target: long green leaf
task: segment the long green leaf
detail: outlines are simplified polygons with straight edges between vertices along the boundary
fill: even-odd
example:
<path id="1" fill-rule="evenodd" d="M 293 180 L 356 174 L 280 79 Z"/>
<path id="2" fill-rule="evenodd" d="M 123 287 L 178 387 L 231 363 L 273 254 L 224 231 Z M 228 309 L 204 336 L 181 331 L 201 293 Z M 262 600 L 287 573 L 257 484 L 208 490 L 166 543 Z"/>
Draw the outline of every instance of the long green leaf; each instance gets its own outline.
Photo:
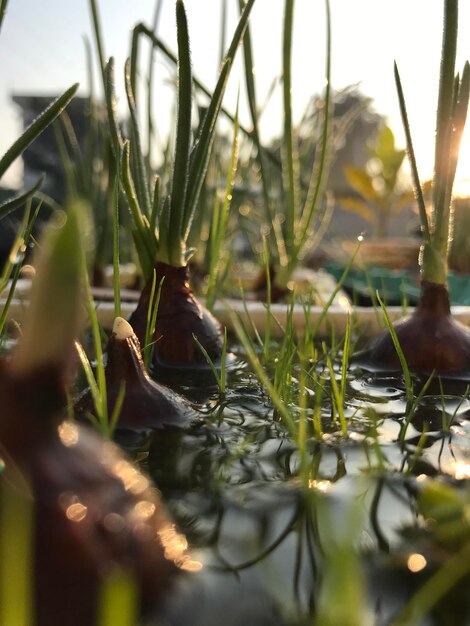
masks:
<path id="1" fill-rule="evenodd" d="M 183 231 L 184 237 L 188 237 L 191 223 L 198 201 L 204 178 L 206 174 L 211 152 L 217 118 L 219 114 L 229 75 L 237 49 L 245 33 L 249 16 L 255 0 L 248 0 L 242 13 L 227 53 L 209 106 L 199 132 L 191 157 L 191 165 L 189 176 L 187 196 L 184 217 Z"/>
<path id="2" fill-rule="evenodd" d="M 152 45 L 149 50 L 147 80 L 147 131 L 148 135 L 147 152 L 147 158 L 149 176 L 152 168 L 152 142 L 154 130 L 152 112 L 153 108 L 152 104 L 154 71 L 155 55 L 155 51 Z M 155 35 L 157 31 L 160 20 L 160 17 L 163 5 L 163 0 L 157 0 L 155 8 L 154 17 L 152 25 L 152 30 Z M 135 94 L 136 88 L 133 84 L 134 92 Z"/>
<path id="3" fill-rule="evenodd" d="M 449 186 L 449 166 L 453 127 L 452 114 L 454 94 L 456 48 L 457 44 L 458 18 L 458 0 L 445 0 L 444 9 L 444 21 L 437 114 L 434 170 L 433 185 L 433 201 L 434 221 L 433 244 L 444 259 L 447 255 L 449 233 L 450 205 Z"/>
<path id="4" fill-rule="evenodd" d="M 178 46 L 178 106 L 176 140 L 173 176 L 171 192 L 171 207 L 169 219 L 170 252 L 172 264 L 181 265 L 182 248 L 183 218 L 185 211 L 186 195 L 187 191 L 191 137 L 192 80 L 191 75 L 191 63 L 188 28 L 186 14 L 182 0 L 177 0 L 176 5 L 177 36 Z"/>
<path id="5" fill-rule="evenodd" d="M 292 118 L 292 101 L 291 96 L 292 86 L 291 73 L 292 39 L 294 7 L 294 0 L 286 0 L 285 5 L 284 27 L 283 34 L 283 87 L 284 121 L 283 160 L 287 171 L 286 175 L 287 197 L 288 195 L 286 218 L 285 226 L 286 230 L 286 245 L 288 250 L 292 248 L 294 238 L 296 215 L 299 193 L 298 166 L 298 158 L 297 151 L 294 141 L 294 136 Z"/>
<path id="6" fill-rule="evenodd" d="M 223 205 L 220 207 L 217 194 L 216 196 L 212 219 L 209 243 L 210 247 L 209 270 L 207 279 L 206 300 L 206 306 L 211 311 L 216 298 L 217 287 L 219 286 L 221 270 L 221 251 L 226 231 L 230 209 L 233 188 L 238 162 L 238 149 L 239 145 L 238 134 L 239 127 L 238 122 L 238 98 L 237 101 L 237 110 L 235 118 L 230 167 L 228 171 Z"/>
<path id="7" fill-rule="evenodd" d="M 135 188 L 130 168 L 129 144 L 127 140 L 123 147 L 121 165 L 121 169 L 122 183 L 127 200 L 133 223 L 133 228 L 132 230 L 137 252 L 145 280 L 151 276 L 156 256 L 157 246 L 154 234 L 150 232 L 146 224 L 135 192 Z"/>
<path id="8" fill-rule="evenodd" d="M 18 208 L 24 205 L 27 200 L 32 197 L 35 193 L 41 186 L 44 180 L 44 175 L 41 175 L 36 182 L 31 188 L 26 191 L 14 196 L 15 197 L 10 198 L 1 204 L 0 205 L 0 221 L 13 211 Z"/>
<path id="9" fill-rule="evenodd" d="M 15 160 L 58 116 L 68 104 L 76 93 L 79 85 L 75 83 L 60 96 L 49 105 L 31 124 L 6 152 L 0 160 L 0 180 L 5 172 Z"/>
<path id="10" fill-rule="evenodd" d="M 380 293 L 376 292 L 376 296 L 382 309 L 387 328 L 390 332 L 391 338 L 398 356 L 403 372 L 406 388 L 407 401 L 411 402 L 413 398 L 413 383 L 409 368 L 394 327 L 391 321 L 384 303 L 380 297 Z"/>
<path id="11" fill-rule="evenodd" d="M 133 626 L 138 623 L 139 603 L 139 595 L 136 581 L 131 572 L 118 570 L 110 573 L 104 580 L 101 587 L 98 599 L 98 615 L 97 626 Z"/>
<path id="12" fill-rule="evenodd" d="M 418 205 L 421 224 L 423 228 L 425 241 L 430 242 L 430 231 L 423 193 L 418 172 L 414 149 L 409 124 L 407 110 L 400 77 L 396 62 L 394 68 L 395 79 L 399 101 L 401 116 L 405 132 L 408 156 L 411 167 L 413 186 Z"/>
<path id="13" fill-rule="evenodd" d="M 144 35 L 152 42 L 152 46 L 159 49 L 172 64 L 177 65 L 177 57 L 160 38 L 142 23 L 138 23 L 134 28 L 134 32 L 138 35 Z M 264 147 L 260 146 L 261 151 L 274 165 L 280 169 L 281 165 L 277 155 L 272 151 Z M 210 99 L 213 93 L 193 74 L 192 78 L 194 86 L 206 96 Z M 239 123 L 240 131 L 251 141 L 253 141 L 254 130 Z M 220 113 L 224 115 L 230 122 L 234 123 L 234 115 L 228 111 L 225 107 L 221 106 Z M 248 33 L 248 27 L 244 36 L 244 42 L 246 41 Z"/>
<path id="14" fill-rule="evenodd" d="M 5 16 L 8 2 L 8 0 L 0 0 L 0 31 L 2 26 L 4 17 Z"/>
<path id="15" fill-rule="evenodd" d="M 95 406 L 99 426 L 104 436 L 111 436 L 107 397 L 107 391 L 105 369 L 103 358 L 103 348 L 101 340 L 101 331 L 96 311 L 95 304 L 91 290 L 88 273 L 85 262 L 82 262 L 82 268 L 83 282 L 85 294 L 85 304 L 89 317 L 95 354 L 96 368 L 96 379 L 98 392 L 97 397 L 98 402 Z"/>
<path id="16" fill-rule="evenodd" d="M 296 255 L 308 238 L 309 233 L 309 229 L 318 206 L 319 199 L 323 190 L 326 180 L 328 156 L 328 143 L 331 100 L 331 17 L 329 0 L 325 0 L 326 10 L 326 83 L 323 109 L 324 113 L 318 169 L 313 171 L 301 220 L 300 234 Z"/>
<path id="17" fill-rule="evenodd" d="M 119 163 L 121 159 L 123 142 L 117 119 L 117 105 L 115 91 L 114 57 L 110 57 L 104 71 L 104 86 L 107 110 L 108 122 L 108 127 L 115 160 Z"/>
<path id="18" fill-rule="evenodd" d="M 121 317 L 120 275 L 120 257 L 119 234 L 120 223 L 119 218 L 119 190 L 118 177 L 115 175 L 111 181 L 109 181 L 113 189 L 113 283 L 114 305 L 114 317 Z"/>
<path id="19" fill-rule="evenodd" d="M 132 85 L 130 70 L 130 60 L 128 59 L 125 65 L 125 85 L 128 104 L 130 115 L 133 149 L 132 151 L 133 169 L 135 176 L 136 189 L 140 204 L 145 215 L 150 219 L 151 211 L 150 193 L 147 179 L 147 170 L 142 148 L 142 144 L 137 111 L 135 102 L 134 91 Z"/>
<path id="20" fill-rule="evenodd" d="M 185 238 L 189 235 L 192 219 L 197 205 L 207 169 L 214 135 L 216 118 L 223 96 L 230 69 L 230 61 L 226 60 L 222 68 L 219 78 L 221 77 L 223 81 L 218 83 L 214 91 L 212 99 L 207 110 L 191 154 L 191 165 L 189 175 L 187 198 L 183 219 L 183 233 Z M 211 127 L 209 124 L 210 120 L 212 123 Z"/>
<path id="21" fill-rule="evenodd" d="M 0 483 L 0 548 L 2 557 L 0 561 L 0 626 L 31 626 L 34 622 L 34 575 L 34 502 L 30 491 L 30 487 L 23 476 L 12 465 L 7 467 L 5 474 L 11 473 L 12 477 L 2 476 Z"/>
<path id="22" fill-rule="evenodd" d="M 247 26 L 243 41 L 245 76 L 245 80 L 252 125 L 251 138 L 256 146 L 258 163 L 260 170 L 260 177 L 262 186 L 264 205 L 268 224 L 272 224 L 273 215 L 272 215 L 270 195 L 267 182 L 268 180 L 264 157 L 265 153 L 262 147 L 259 133 L 258 108 L 255 83 L 253 73 L 254 66 L 250 30 L 249 26 Z M 243 3 L 242 0 L 239 0 L 239 8 L 242 12 Z"/>
<path id="23" fill-rule="evenodd" d="M 89 4 L 92 16 L 92 20 L 96 47 L 97 48 L 100 72 L 103 78 L 104 83 L 104 73 L 106 64 L 105 61 L 105 56 L 102 32 L 100 20 L 97 7 L 96 0 L 89 0 Z"/>

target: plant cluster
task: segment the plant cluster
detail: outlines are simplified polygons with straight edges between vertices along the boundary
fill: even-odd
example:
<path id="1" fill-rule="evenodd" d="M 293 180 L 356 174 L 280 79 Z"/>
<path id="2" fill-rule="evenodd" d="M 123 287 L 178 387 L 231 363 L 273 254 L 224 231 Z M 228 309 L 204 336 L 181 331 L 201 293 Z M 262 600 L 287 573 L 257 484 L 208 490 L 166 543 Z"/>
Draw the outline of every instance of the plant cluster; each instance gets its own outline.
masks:
<path id="1" fill-rule="evenodd" d="M 372 394 L 377 379 L 371 374 L 355 396 L 353 363 L 360 341 L 352 311 L 343 337 L 336 337 L 327 315 L 354 258 L 315 320 L 313 294 L 290 293 L 286 288 L 305 251 L 321 236 L 329 214 L 327 179 L 336 148 L 359 111 L 355 109 L 333 123 L 330 77 L 331 49 L 329 2 L 326 6 L 326 85 L 316 122 L 320 121 L 308 178 L 299 172 L 299 140 L 292 117 L 291 72 L 294 1 L 285 0 L 282 85 L 284 124 L 280 159 L 261 144 L 249 20 L 255 0 L 239 1 L 240 15 L 212 94 L 193 75 L 184 0 L 175 0 L 178 54 L 168 51 L 155 32 L 142 23 L 134 27 L 130 55 L 124 69 L 128 128 L 117 118 L 114 59 L 106 60 L 97 3 L 90 1 L 104 102 L 101 114 L 95 102 L 90 106 L 94 145 L 101 155 L 99 172 L 90 169 L 65 115 L 56 133 L 70 195 L 64 210 L 57 211 L 36 248 L 35 273 L 27 310 L 15 336 L 6 322 L 22 268 L 17 259 L 33 240 L 32 229 L 43 199 L 38 194 L 41 181 L 0 206 L 0 220 L 18 207 L 25 207 L 21 228 L 0 278 L 0 290 L 9 289 L 0 320 L 2 354 L 0 365 L 0 624 L 11 626 L 107 625 L 163 622 L 180 610 L 167 601 L 179 580 L 197 575 L 204 566 L 192 546 L 214 546 L 213 570 L 243 578 L 243 572 L 264 564 L 286 544 L 294 556 L 292 583 L 295 605 L 278 612 L 271 597 L 267 604 L 272 622 L 365 625 L 381 620 L 393 625 L 418 624 L 426 617 L 438 625 L 469 619 L 468 601 L 459 597 L 469 577 L 468 465 L 456 462 L 440 472 L 443 451 L 433 457 L 428 451 L 436 442 L 452 451 L 452 437 L 464 438 L 469 387 L 449 394 L 444 377 L 469 370 L 470 334 L 451 318 L 446 283 L 453 179 L 469 101 L 470 73 L 468 62 L 461 76 L 454 71 L 458 17 L 456 0 L 444 0 L 444 28 L 431 219 L 425 209 L 399 75 L 395 73 L 423 229 L 421 302 L 410 318 L 393 325 L 381 297 L 377 296 L 387 328 L 366 355 L 379 373 L 379 396 Z M 232 204 L 241 170 L 241 134 L 249 141 L 259 171 L 265 228 L 260 237 L 262 256 L 263 330 L 256 325 L 243 289 L 244 317 L 226 306 L 234 335 L 230 335 L 196 294 L 195 269 L 191 273 L 192 244 L 207 227 L 204 287 L 208 307 L 214 304 L 233 259 L 223 253 L 233 218 Z M 174 62 L 177 74 L 177 112 L 174 139 L 168 146 L 165 170 L 155 174 L 141 128 L 142 107 L 151 108 L 151 60 L 146 105 L 137 96 L 140 42 L 144 39 Z M 263 500 L 253 505 L 243 483 L 280 487 L 281 500 L 256 516 L 257 549 L 244 559 L 233 549 L 224 555 L 223 517 L 234 509 L 243 517 L 264 506 Z M 238 47 L 243 46 L 246 84 L 253 128 L 248 132 L 223 106 L 223 96 Z M 77 89 L 75 84 L 41 114 L 0 160 L 0 178 L 16 157 L 63 111 Z M 100 244 L 112 234 L 113 326 L 103 327 L 92 281 L 105 257 Z M 140 269 L 139 293 L 130 319 L 124 319 L 120 267 L 123 233 Z M 384 187 L 392 195 L 403 156 L 385 129 L 375 155 L 382 156 Z M 210 175 L 220 176 L 223 166 L 216 149 L 217 120 L 221 113 L 232 118 L 233 132 L 223 183 L 211 194 Z M 399 541 L 382 527 L 380 507 L 391 497 L 414 513 L 400 529 Z M 386 571 L 400 590 L 390 615 L 381 614 L 381 592 L 370 581 L 370 571 Z M 348 455 L 358 460 L 353 493 L 338 518 L 332 487 L 347 476 Z M 156 467 L 157 485 L 112 439 L 145 456 L 147 469 Z M 232 407 L 241 390 L 257 398 L 260 415 Z M 194 92 L 204 92 L 209 102 L 193 129 Z M 276 298 L 287 295 L 284 324 L 275 315 Z M 300 304 L 304 316 L 302 332 L 295 328 L 294 308 Z M 287 501 L 291 515 L 272 519 Z M 196 623 L 198 606 L 193 614 L 175 623 Z M 88 226 L 95 203 L 98 209 L 94 229 Z M 396 415 L 387 394 L 398 395 Z M 189 504 L 185 499 L 188 484 L 194 487 Z M 7 1 L 0 0 L 0 27 Z M 213 201 L 208 221 L 203 204 Z M 445 484 L 449 473 L 456 484 Z M 148 128 L 155 125 L 148 111 Z"/>

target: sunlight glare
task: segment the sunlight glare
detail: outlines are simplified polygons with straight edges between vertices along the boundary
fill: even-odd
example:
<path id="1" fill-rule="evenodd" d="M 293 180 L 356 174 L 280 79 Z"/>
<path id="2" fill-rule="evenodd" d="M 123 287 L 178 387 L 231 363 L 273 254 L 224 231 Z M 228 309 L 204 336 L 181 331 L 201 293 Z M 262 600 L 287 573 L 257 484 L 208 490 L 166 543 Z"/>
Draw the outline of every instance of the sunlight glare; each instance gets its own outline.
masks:
<path id="1" fill-rule="evenodd" d="M 417 553 L 413 553 L 408 557 L 407 564 L 408 568 L 411 572 L 416 573 L 420 571 L 426 567 L 427 561 L 425 557 L 421 554 Z"/>
<path id="2" fill-rule="evenodd" d="M 468 123 L 466 129 L 464 132 L 460 148 L 459 159 L 454 185 L 453 195 L 456 197 L 470 197 L 470 128 Z"/>

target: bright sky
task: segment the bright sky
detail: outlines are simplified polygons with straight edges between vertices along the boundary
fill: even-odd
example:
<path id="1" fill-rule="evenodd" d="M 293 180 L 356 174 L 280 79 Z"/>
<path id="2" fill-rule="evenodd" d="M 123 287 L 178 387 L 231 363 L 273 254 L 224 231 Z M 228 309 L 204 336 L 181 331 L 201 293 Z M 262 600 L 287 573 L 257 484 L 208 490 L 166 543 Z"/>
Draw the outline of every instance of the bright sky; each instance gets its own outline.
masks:
<path id="1" fill-rule="evenodd" d="M 337 89 L 360 82 L 362 92 L 373 99 L 376 110 L 388 117 L 400 145 L 404 143 L 393 76 L 393 60 L 397 61 L 404 89 L 420 172 L 423 179 L 431 175 L 442 22 L 442 0 L 331 0 L 332 24 L 332 85 Z M 0 134 L 0 153 L 4 152 L 21 131 L 20 111 L 10 102 L 11 94 L 58 94 L 76 81 L 80 82 L 82 95 L 88 92 L 83 37 L 92 38 L 88 0 L 10 0 L 0 37 L 0 111 L 2 122 Z M 295 35 L 293 61 L 293 98 L 295 117 L 299 118 L 310 96 L 320 91 L 324 83 L 325 45 L 325 3 L 320 0 L 295 0 Z M 259 102 L 263 102 L 273 79 L 281 74 L 283 0 L 256 0 L 251 20 L 255 65 Z M 214 85 L 219 59 L 219 29 L 222 0 L 186 0 L 193 59 L 193 72 L 210 87 Z M 115 57 L 119 80 L 129 48 L 130 28 L 139 20 L 151 25 L 156 0 L 98 0 L 103 26 L 106 55 Z M 172 91 L 168 83 L 171 73 L 158 55 L 155 100 L 155 119 L 162 135 L 167 132 Z M 462 70 L 464 59 L 470 59 L 470 1 L 460 0 L 460 26 L 457 70 Z M 264 114 L 262 132 L 266 138 L 278 134 L 282 124 L 282 107 L 279 89 Z M 175 50 L 174 0 L 164 0 L 158 34 Z M 227 108 L 234 110 L 238 87 L 243 80 L 239 67 L 234 67 L 225 101 Z M 462 145 L 460 178 L 470 178 L 470 130 Z M 237 0 L 228 0 L 228 40 L 234 28 L 238 4 Z M 242 104 L 241 121 L 249 125 L 248 109 Z M 118 91 L 123 103 L 122 81 L 118 80 Z"/>

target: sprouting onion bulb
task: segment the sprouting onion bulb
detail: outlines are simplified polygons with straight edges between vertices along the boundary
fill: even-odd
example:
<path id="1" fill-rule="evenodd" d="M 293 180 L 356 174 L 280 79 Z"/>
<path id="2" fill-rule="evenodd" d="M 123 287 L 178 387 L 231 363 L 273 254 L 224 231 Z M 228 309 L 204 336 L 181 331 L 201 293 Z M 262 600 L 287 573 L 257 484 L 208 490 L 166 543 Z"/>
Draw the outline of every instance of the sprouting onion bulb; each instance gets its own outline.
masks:
<path id="1" fill-rule="evenodd" d="M 114 321 L 112 331 L 114 335 L 118 341 L 124 341 L 130 338 L 134 335 L 134 331 L 128 321 L 121 317 L 116 317 Z"/>

